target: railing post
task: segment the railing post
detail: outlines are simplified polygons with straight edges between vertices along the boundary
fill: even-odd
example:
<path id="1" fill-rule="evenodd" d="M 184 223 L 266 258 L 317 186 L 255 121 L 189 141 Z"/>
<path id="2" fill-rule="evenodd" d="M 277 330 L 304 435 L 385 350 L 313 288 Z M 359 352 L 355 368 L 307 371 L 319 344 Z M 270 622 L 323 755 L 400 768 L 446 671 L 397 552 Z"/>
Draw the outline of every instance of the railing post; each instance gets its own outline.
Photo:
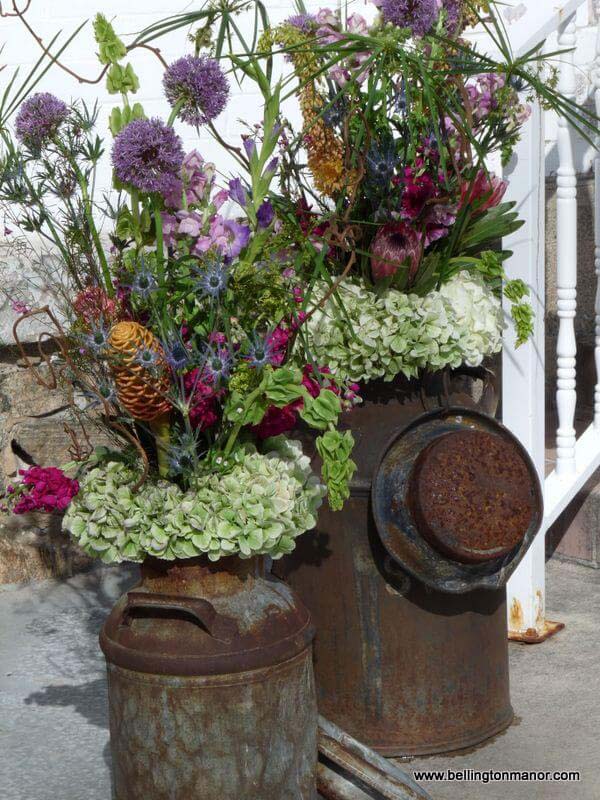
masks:
<path id="1" fill-rule="evenodd" d="M 516 151 L 505 172 L 508 182 L 507 199 L 516 200 L 525 226 L 503 241 L 503 246 L 514 254 L 506 265 L 509 278 L 522 278 L 531 288 L 531 299 L 535 314 L 533 335 L 529 342 L 515 350 L 515 336 L 512 323 L 504 338 L 503 361 L 503 421 L 523 443 L 534 461 L 540 480 L 544 481 L 545 463 L 545 175 L 544 150 L 544 117 L 539 103 L 534 103 L 531 117 L 525 125 Z M 545 609 L 545 529 L 542 528 L 522 562 L 507 585 L 509 638 L 534 640 L 543 638 L 546 632 Z"/>
<path id="2" fill-rule="evenodd" d="M 558 143 L 559 165 L 557 176 L 557 285 L 559 328 L 557 344 L 557 396 L 558 426 L 556 438 L 557 452 L 556 471 L 558 475 L 572 474 L 576 470 L 575 457 L 576 435 L 574 424 L 576 401 L 576 355 L 577 351 L 574 321 L 576 310 L 577 268 L 577 182 L 574 157 L 572 128 L 564 117 L 560 117 L 558 124 Z M 558 88 L 568 99 L 576 99 L 576 89 L 574 55 L 572 51 L 561 56 Z M 575 14 L 560 24 L 558 36 L 558 49 L 574 49 L 576 42 Z"/>
<path id="3" fill-rule="evenodd" d="M 595 305 L 595 353 L 596 381 L 594 397 L 594 427 L 600 431 L 600 127 L 596 142 L 597 149 L 594 160 L 595 186 L 594 197 L 595 239 L 595 270 L 597 283 Z M 596 3 L 597 32 L 595 61 L 591 76 L 594 95 L 596 115 L 600 117 L 600 2 Z"/>

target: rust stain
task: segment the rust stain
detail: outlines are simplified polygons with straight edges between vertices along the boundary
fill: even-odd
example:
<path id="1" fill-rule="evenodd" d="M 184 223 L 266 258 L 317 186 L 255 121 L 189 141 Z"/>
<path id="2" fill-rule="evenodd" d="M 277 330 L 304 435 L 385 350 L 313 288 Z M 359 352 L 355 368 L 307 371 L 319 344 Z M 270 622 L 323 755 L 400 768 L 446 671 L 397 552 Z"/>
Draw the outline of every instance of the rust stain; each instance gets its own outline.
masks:
<path id="1" fill-rule="evenodd" d="M 535 594 L 536 600 L 536 627 L 539 629 L 543 627 L 545 623 L 545 611 L 544 600 L 543 596 L 542 591 L 538 589 Z"/>
<path id="2" fill-rule="evenodd" d="M 524 626 L 524 617 L 522 607 L 517 598 L 514 598 L 511 604 L 509 615 L 509 627 L 511 631 L 521 631 Z"/>

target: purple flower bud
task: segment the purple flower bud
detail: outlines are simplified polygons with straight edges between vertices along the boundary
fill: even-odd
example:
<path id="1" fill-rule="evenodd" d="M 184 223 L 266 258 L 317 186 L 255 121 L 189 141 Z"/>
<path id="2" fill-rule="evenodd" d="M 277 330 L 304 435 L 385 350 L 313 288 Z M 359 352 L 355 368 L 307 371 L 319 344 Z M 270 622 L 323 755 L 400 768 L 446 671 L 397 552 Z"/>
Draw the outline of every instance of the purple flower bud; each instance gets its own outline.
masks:
<path id="1" fill-rule="evenodd" d="M 269 200 L 267 200 L 262 203 L 257 212 L 257 219 L 259 227 L 266 228 L 270 226 L 273 221 L 275 215 L 274 210 Z"/>
<path id="2" fill-rule="evenodd" d="M 248 199 L 248 193 L 246 189 L 243 185 L 240 178 L 234 178 L 229 183 L 229 195 L 232 200 L 237 203 L 243 208 L 246 207 Z"/>

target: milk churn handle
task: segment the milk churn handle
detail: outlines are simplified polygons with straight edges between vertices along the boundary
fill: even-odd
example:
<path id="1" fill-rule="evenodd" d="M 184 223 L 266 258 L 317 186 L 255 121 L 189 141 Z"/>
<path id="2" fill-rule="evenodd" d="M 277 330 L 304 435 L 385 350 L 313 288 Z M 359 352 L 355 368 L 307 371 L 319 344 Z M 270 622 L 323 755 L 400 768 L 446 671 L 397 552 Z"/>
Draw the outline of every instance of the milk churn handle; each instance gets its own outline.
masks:
<path id="1" fill-rule="evenodd" d="M 219 614 L 211 603 L 204 599 L 187 597 L 176 595 L 165 595 L 132 591 L 127 594 L 127 602 L 124 610 L 121 624 L 126 626 L 130 624 L 132 613 L 137 610 L 161 610 L 182 612 L 191 616 L 214 638 L 227 643 L 239 634 L 237 623 L 232 619 Z"/>

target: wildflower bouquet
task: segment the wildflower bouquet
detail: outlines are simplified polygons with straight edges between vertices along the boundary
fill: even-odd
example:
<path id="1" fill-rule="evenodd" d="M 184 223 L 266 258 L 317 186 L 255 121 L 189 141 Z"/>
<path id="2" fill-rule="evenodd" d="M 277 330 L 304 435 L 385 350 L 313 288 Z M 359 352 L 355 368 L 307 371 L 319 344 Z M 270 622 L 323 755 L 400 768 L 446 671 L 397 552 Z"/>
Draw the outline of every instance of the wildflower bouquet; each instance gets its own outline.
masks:
<path id="1" fill-rule="evenodd" d="M 523 281 L 506 281 L 503 263 L 512 253 L 501 249 L 500 241 L 522 225 L 512 203 L 502 200 L 508 184 L 490 171 L 489 158 L 495 153 L 504 166 L 510 159 L 534 97 L 565 116 L 589 139 L 593 122 L 582 111 L 555 92 L 555 74 L 536 49 L 520 59 L 513 58 L 492 3 L 461 0 L 374 0 L 376 14 L 370 23 L 358 13 L 345 14 L 325 8 L 312 15 L 298 2 L 298 13 L 264 32 L 259 47 L 270 58 L 282 53 L 294 71 L 303 125 L 297 134 L 289 127 L 276 209 L 300 247 L 313 251 L 307 258 L 312 274 L 318 274 L 313 294 L 321 303 L 306 325 L 306 341 L 317 360 L 325 358 L 336 374 L 355 381 L 418 375 L 421 371 L 480 364 L 483 358 L 500 350 L 504 325 L 501 303 L 502 292 L 511 305 L 519 345 L 530 337 L 533 315 Z M 464 27 L 479 22 L 485 27 L 504 57 L 499 62 L 482 54 L 463 37 Z"/>
<path id="2" fill-rule="evenodd" d="M 356 400 L 355 388 L 337 380 L 325 362 L 315 361 L 299 334 L 303 321 L 303 283 L 276 229 L 275 211 L 268 192 L 278 169 L 277 151 L 281 133 L 276 93 L 266 102 L 260 135 L 247 135 L 240 147 L 230 147 L 251 178 L 249 182 L 234 176 L 218 187 L 216 167 L 195 151 L 185 153 L 173 121 L 210 127 L 228 103 L 230 80 L 220 62 L 207 54 L 185 55 L 164 70 L 164 93 L 173 110 L 168 121 L 148 117 L 133 99 L 139 81 L 111 24 L 99 14 L 94 29 L 109 91 L 123 99 L 110 115 L 115 194 L 100 200 L 95 195 L 95 172 L 107 145 L 94 133 L 98 110 L 79 103 L 68 104 L 48 93 L 34 93 L 21 103 L 14 123 L 14 139 L 4 125 L 0 196 L 14 236 L 34 234 L 61 256 L 61 272 L 43 276 L 55 295 L 55 306 L 32 310 L 17 300 L 16 339 L 23 321 L 42 316 L 52 327 L 53 357 L 40 350 L 50 372 L 36 372 L 46 386 L 65 390 L 78 425 L 71 428 L 75 458 L 66 471 L 37 467 L 22 471 L 20 484 L 10 487 L 5 501 L 15 512 L 67 510 L 64 525 L 88 552 L 109 562 L 158 558 L 268 554 L 276 558 L 292 550 L 296 536 L 315 525 L 317 509 L 327 492 L 332 507 L 341 507 L 353 472 L 351 435 L 337 430 L 338 414 Z M 315 476 L 298 442 L 285 436 L 300 423 L 316 431 L 323 475 Z M 92 449 L 87 431 L 99 423 L 110 436 L 110 445 Z"/>

